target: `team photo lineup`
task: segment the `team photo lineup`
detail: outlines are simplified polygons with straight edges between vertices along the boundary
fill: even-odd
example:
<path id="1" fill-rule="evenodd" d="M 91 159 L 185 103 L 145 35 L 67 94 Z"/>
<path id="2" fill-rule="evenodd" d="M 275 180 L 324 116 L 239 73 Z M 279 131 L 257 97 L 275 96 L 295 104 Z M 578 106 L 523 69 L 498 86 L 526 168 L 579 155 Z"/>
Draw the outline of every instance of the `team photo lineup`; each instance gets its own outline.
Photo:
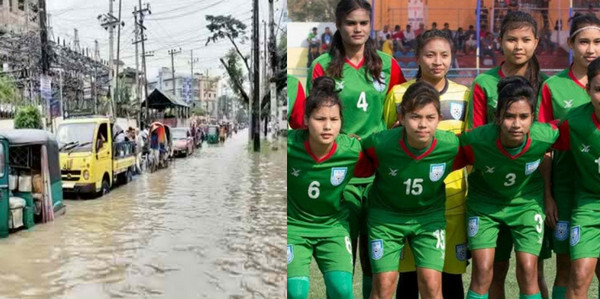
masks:
<path id="1" fill-rule="evenodd" d="M 332 19 L 321 35 L 311 24 L 303 54 L 308 68 L 304 76 L 287 74 L 287 298 L 408 298 L 439 299 L 514 298 L 525 299 L 600 298 L 595 286 L 600 275 L 600 216 L 600 158 L 600 22 L 591 3 L 588 10 L 573 12 L 564 23 L 566 52 L 560 49 L 560 38 L 550 38 L 548 11 L 535 15 L 521 8 L 525 2 L 548 4 L 558 0 L 523 1 L 493 0 L 507 8 L 488 31 L 478 28 L 450 30 L 448 22 L 439 30 L 435 21 L 429 27 L 420 22 L 418 29 L 384 26 L 372 35 L 376 1 L 356 0 L 335 0 Z M 469 85 L 449 75 L 458 66 L 460 57 L 479 57 L 488 69 L 472 76 Z M 539 56 L 558 57 L 564 52 L 571 62 L 560 63 L 560 69 L 550 75 L 541 70 Z M 505 291 L 509 279 L 516 280 L 514 297 Z M 556 21 L 555 31 L 562 30 L 562 22 Z M 316 296 L 311 290 L 318 287 L 323 291 Z M 478 21 L 482 10 L 477 6 Z"/>

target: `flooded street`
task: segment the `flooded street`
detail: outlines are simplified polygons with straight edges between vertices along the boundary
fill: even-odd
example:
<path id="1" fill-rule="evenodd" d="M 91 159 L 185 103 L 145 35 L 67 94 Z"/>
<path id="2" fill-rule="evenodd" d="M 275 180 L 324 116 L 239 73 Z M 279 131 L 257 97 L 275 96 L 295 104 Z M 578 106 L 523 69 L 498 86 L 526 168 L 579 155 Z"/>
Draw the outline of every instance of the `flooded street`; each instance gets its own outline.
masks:
<path id="1" fill-rule="evenodd" d="M 283 257 L 286 240 L 286 156 L 284 138 L 278 151 L 263 150 L 262 154 L 255 154 L 248 150 L 248 131 L 244 129 L 223 145 L 205 145 L 187 159 L 178 159 L 169 168 L 135 177 L 128 185 L 118 187 L 102 198 L 91 200 L 66 200 L 67 213 L 51 223 L 36 225 L 31 231 L 19 231 L 0 241 L 0 296 L 12 298 L 284 298 L 286 267 Z"/>

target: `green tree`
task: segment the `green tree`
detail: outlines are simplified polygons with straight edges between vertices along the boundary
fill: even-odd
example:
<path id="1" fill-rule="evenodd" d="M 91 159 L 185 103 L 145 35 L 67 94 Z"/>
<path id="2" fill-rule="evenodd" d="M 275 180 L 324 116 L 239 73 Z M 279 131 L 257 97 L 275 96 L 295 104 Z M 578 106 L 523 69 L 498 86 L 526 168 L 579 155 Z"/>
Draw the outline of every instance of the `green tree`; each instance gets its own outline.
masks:
<path id="1" fill-rule="evenodd" d="M 7 104 L 11 104 L 16 106 L 21 104 L 22 102 L 21 98 L 15 85 L 10 79 L 4 76 L 0 76 L 0 103 Z"/>
<path id="2" fill-rule="evenodd" d="M 200 116 L 204 116 L 206 113 L 202 107 L 198 106 L 195 107 L 191 109 L 191 114 L 193 115 Z"/>
<path id="3" fill-rule="evenodd" d="M 116 111 L 117 117 L 129 117 L 136 114 L 136 110 L 131 100 L 132 94 L 131 88 L 124 83 L 126 82 L 122 79 L 119 79 L 119 88 L 115 92 L 117 96 L 116 99 Z"/>
<path id="4" fill-rule="evenodd" d="M 38 108 L 34 106 L 28 105 L 27 106 L 23 106 L 18 109 L 15 118 L 14 125 L 15 129 L 25 128 L 38 129 L 43 129 L 41 113 Z"/>
<path id="5" fill-rule="evenodd" d="M 335 9 L 339 0 L 289 0 L 288 3 L 289 18 L 295 22 L 331 22 L 335 20 Z"/>

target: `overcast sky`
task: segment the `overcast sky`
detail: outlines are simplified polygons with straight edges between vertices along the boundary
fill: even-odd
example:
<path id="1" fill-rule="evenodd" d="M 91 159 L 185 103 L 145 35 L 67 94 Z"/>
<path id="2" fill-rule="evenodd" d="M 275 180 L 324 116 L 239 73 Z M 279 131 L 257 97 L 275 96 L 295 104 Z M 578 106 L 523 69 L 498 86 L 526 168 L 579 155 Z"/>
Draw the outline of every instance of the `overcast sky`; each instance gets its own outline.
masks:
<path id="1" fill-rule="evenodd" d="M 152 15 L 146 16 L 144 23 L 147 29 L 146 51 L 154 51 L 154 57 L 147 57 L 148 79 L 153 80 L 161 66 L 171 67 L 171 60 L 168 50 L 181 48 L 182 52 L 174 57 L 176 72 L 188 74 L 191 72 L 190 59 L 190 50 L 194 49 L 194 56 L 200 60 L 194 65 L 195 72 L 210 70 L 210 75 L 221 75 L 225 73 L 219 61 L 232 46 L 228 40 L 224 40 L 204 46 L 209 33 L 205 15 L 231 15 L 248 25 L 247 36 L 251 37 L 252 29 L 252 1 L 248 0 L 148 0 L 141 3 L 150 3 Z M 71 43 L 74 39 L 74 27 L 79 30 L 80 46 L 89 48 L 93 54 L 94 40 L 98 40 L 102 59 L 108 60 L 109 45 L 108 32 L 101 27 L 97 15 L 109 12 L 109 1 L 105 0 L 88 1 L 84 0 L 47 0 L 47 7 L 55 41 L 57 37 Z M 122 20 L 126 23 L 121 32 L 121 59 L 128 67 L 135 67 L 135 47 L 132 43 L 134 36 L 134 27 L 133 8 L 139 4 L 138 0 L 122 0 Z M 261 21 L 268 22 L 268 0 L 260 0 Z M 275 0 L 275 24 L 285 25 L 279 22 L 282 8 L 281 0 Z M 241 47 L 245 55 L 250 55 L 251 38 Z M 118 17 L 119 0 L 113 0 L 114 17 Z M 115 30 L 114 56 L 116 60 L 116 39 L 117 35 Z"/>

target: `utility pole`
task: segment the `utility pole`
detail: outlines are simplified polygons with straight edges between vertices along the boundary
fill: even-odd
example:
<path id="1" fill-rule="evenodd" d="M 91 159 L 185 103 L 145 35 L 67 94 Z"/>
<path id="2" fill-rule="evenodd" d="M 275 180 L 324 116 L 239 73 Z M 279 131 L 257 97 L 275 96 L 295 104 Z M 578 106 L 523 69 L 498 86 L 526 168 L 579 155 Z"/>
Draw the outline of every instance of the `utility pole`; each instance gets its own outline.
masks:
<path id="1" fill-rule="evenodd" d="M 111 102 L 114 104 L 110 105 L 114 108 L 115 90 L 115 85 L 113 81 L 114 77 L 113 70 L 114 72 L 114 59 L 113 55 L 114 37 L 114 30 L 116 26 L 121 26 L 120 16 L 121 6 L 121 0 L 120 0 L 119 5 L 119 18 L 116 18 L 113 14 L 113 0 L 109 0 L 109 13 L 102 15 L 98 15 L 97 19 L 102 21 L 101 25 L 104 29 L 109 31 L 109 75 Z M 116 116 L 113 110 L 113 116 Z M 120 27 L 119 29 L 119 36 L 120 34 Z"/>
<path id="2" fill-rule="evenodd" d="M 120 97 L 119 84 L 119 75 L 120 53 L 120 42 L 121 28 L 126 24 L 121 21 L 122 7 L 122 0 L 119 0 L 118 25 L 117 49 L 116 70 L 116 80 L 115 95 L 112 102 L 112 112 L 115 119 L 117 118 L 117 104 L 121 101 Z"/>
<path id="3" fill-rule="evenodd" d="M 171 55 L 172 69 L 171 67 L 172 75 L 172 86 L 173 84 L 172 92 L 174 97 L 176 98 L 176 82 L 175 78 L 174 59 L 174 55 L 181 53 L 181 48 L 177 49 L 179 50 L 174 49 L 168 50 L 168 54 Z"/>
<path id="4" fill-rule="evenodd" d="M 134 11 L 134 34 L 135 38 L 132 42 L 135 46 L 135 73 L 136 95 L 136 105 L 140 105 L 141 103 L 140 98 L 141 92 L 139 76 L 139 63 L 138 54 L 139 56 L 138 49 L 138 39 L 139 35 L 138 24 L 137 16 L 138 16 Z M 137 122 L 138 127 L 141 127 L 141 113 L 138 113 Z M 135 6 L 133 11 L 137 10 Z"/>
<path id="5" fill-rule="evenodd" d="M 270 57 L 271 70 L 270 83 L 270 101 L 271 111 L 270 115 L 273 140 L 272 149 L 278 149 L 278 140 L 279 126 L 278 128 L 279 121 L 277 99 L 276 77 L 277 73 L 276 44 L 275 30 L 273 0 L 269 0 L 269 26 L 270 30 L 269 47 L 268 46 Z"/>
<path id="6" fill-rule="evenodd" d="M 136 38 L 136 43 L 141 42 L 142 46 L 142 64 L 144 77 L 143 78 L 144 82 L 146 114 L 145 115 L 145 124 L 147 127 L 150 123 L 149 112 L 147 80 L 147 76 L 146 63 L 145 57 L 147 56 L 145 50 L 145 42 L 146 38 L 144 34 L 145 27 L 143 24 L 144 14 L 151 14 L 150 5 L 146 2 L 146 8 L 142 8 L 142 2 L 143 1 L 139 0 L 139 8 L 141 9 L 134 8 L 134 15 L 139 14 L 139 22 L 137 25 L 140 29 L 140 37 L 139 41 Z"/>
<path id="7" fill-rule="evenodd" d="M 194 49 L 190 50 L 191 57 L 190 61 L 191 67 L 191 77 L 190 86 L 191 100 L 193 104 L 194 102 L 194 107 L 196 101 L 194 95 L 194 63 L 199 61 L 199 59 L 198 58 L 194 58 L 193 54 L 193 50 Z"/>
<path id="8" fill-rule="evenodd" d="M 260 151 L 260 114 L 259 116 L 260 103 L 259 94 L 260 96 L 259 69 L 259 58 L 260 54 L 259 47 L 259 5 L 258 0 L 253 0 L 253 71 L 253 91 L 251 107 L 251 128 L 253 143 L 253 149 L 256 153 Z"/>
<path id="9" fill-rule="evenodd" d="M 50 65 L 50 61 L 48 53 L 49 49 L 48 38 L 46 23 L 46 5 L 45 0 L 38 0 L 39 8 L 40 35 L 41 51 L 41 69 L 42 73 L 41 77 L 45 80 L 51 80 L 47 76 Z M 46 120 L 47 124 L 49 119 L 51 125 L 51 119 L 50 106 L 49 99 L 45 99 L 47 103 L 44 103 L 43 107 L 47 107 L 46 111 L 48 112 Z M 49 92 L 51 97 L 51 89 L 46 92 Z M 27 24 L 29 21 L 27 19 Z"/>

